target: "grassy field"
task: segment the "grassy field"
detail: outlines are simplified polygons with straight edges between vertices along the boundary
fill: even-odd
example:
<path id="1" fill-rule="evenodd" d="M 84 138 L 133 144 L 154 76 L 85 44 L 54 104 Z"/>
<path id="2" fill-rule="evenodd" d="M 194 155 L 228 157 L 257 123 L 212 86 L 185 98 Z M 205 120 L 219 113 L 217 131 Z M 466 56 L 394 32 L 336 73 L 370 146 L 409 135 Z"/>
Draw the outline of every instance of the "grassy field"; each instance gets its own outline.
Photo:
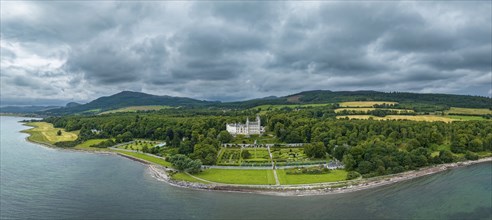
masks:
<path id="1" fill-rule="evenodd" d="M 384 104 L 388 104 L 392 105 L 397 104 L 397 102 L 383 101 L 354 101 L 350 102 L 343 102 L 339 103 L 339 106 L 342 107 L 372 107 L 377 104 L 379 105 Z"/>
<path id="2" fill-rule="evenodd" d="M 147 111 L 153 111 L 170 108 L 172 107 L 163 105 L 158 106 L 157 105 L 155 106 L 134 106 L 126 107 L 108 111 L 105 111 L 98 114 L 105 114 L 123 112 L 128 112 Z"/>
<path id="3" fill-rule="evenodd" d="M 446 117 L 431 115 L 414 115 L 416 116 L 410 115 L 388 115 L 384 117 L 378 117 L 370 115 L 349 115 L 347 116 L 337 116 L 337 119 L 342 119 L 347 117 L 350 119 L 367 119 L 371 118 L 374 120 L 403 120 L 424 121 L 428 121 L 432 122 L 434 121 L 451 122 L 456 120 L 451 118 Z"/>
<path id="4" fill-rule="evenodd" d="M 152 156 L 147 155 L 142 153 L 132 152 L 125 151 L 121 150 L 112 150 L 119 153 L 137 158 L 153 163 L 167 167 L 172 167 L 172 165 L 171 163 L 159 158 Z"/>
<path id="5" fill-rule="evenodd" d="M 208 182 L 202 181 L 198 179 L 195 178 L 189 174 L 181 172 L 179 172 L 174 174 L 170 177 L 173 178 L 171 179 L 184 181 L 191 182 L 196 182 L 205 184 L 209 184 Z"/>
<path id="6" fill-rule="evenodd" d="M 290 175 L 286 174 L 285 170 L 283 170 L 279 169 L 278 171 L 277 169 L 277 175 L 279 179 L 280 184 L 283 185 L 307 184 L 315 183 L 332 182 L 347 180 L 346 179 L 347 175 L 347 171 L 343 170 L 331 170 L 330 173 L 326 174 L 304 174 Z"/>
<path id="7" fill-rule="evenodd" d="M 450 110 L 446 111 L 447 114 L 454 114 L 473 115 L 484 115 L 491 114 L 492 116 L 492 110 L 484 108 L 463 108 L 451 107 Z"/>
<path id="8" fill-rule="evenodd" d="M 290 108 L 294 109 L 297 108 L 316 107 L 320 107 L 330 105 L 332 104 L 325 103 L 323 104 L 296 104 L 278 105 L 262 105 L 251 108 L 252 109 L 257 110 L 261 109 L 262 110 L 278 110 L 284 108 Z"/>
<path id="9" fill-rule="evenodd" d="M 454 115 L 447 115 L 449 116 L 445 116 L 448 118 L 461 121 L 479 120 L 488 120 L 480 116 L 470 116 Z"/>
<path id="10" fill-rule="evenodd" d="M 377 108 L 337 108 L 339 109 L 335 109 L 336 114 L 337 113 L 345 110 L 349 111 L 353 111 L 365 113 L 369 111 L 377 110 L 375 109 Z M 404 109 L 393 109 L 383 108 L 379 108 L 377 109 L 383 110 L 388 110 L 400 112 L 414 112 L 414 110 Z"/>
<path id="11" fill-rule="evenodd" d="M 52 124 L 44 122 L 30 122 L 25 125 L 35 127 L 30 129 L 23 131 L 31 135 L 27 138 L 31 141 L 52 144 L 62 141 L 73 141 L 77 139 L 78 135 L 78 131 L 71 132 L 67 132 L 63 129 L 58 128 L 54 128 Z M 63 131 L 61 135 L 56 135 L 59 130 Z"/>
<path id="12" fill-rule="evenodd" d="M 129 144 L 123 145 L 116 147 L 121 149 L 136 150 L 141 151 L 144 146 L 145 146 L 149 149 L 160 143 L 161 142 L 154 141 L 138 140 L 134 142 Z"/>
<path id="13" fill-rule="evenodd" d="M 242 184 L 263 185 L 267 185 L 269 184 L 274 185 L 275 183 L 274 175 L 272 170 L 248 170 L 226 169 L 207 169 L 197 174 L 192 174 L 195 176 L 209 181 L 221 183 L 236 184 Z"/>
<path id="14" fill-rule="evenodd" d="M 75 146 L 74 149 L 84 150 L 95 151 L 108 151 L 108 149 L 107 148 L 103 148 L 91 147 L 90 146 L 101 143 L 102 142 L 107 140 L 109 139 L 92 139 L 84 142 Z"/>

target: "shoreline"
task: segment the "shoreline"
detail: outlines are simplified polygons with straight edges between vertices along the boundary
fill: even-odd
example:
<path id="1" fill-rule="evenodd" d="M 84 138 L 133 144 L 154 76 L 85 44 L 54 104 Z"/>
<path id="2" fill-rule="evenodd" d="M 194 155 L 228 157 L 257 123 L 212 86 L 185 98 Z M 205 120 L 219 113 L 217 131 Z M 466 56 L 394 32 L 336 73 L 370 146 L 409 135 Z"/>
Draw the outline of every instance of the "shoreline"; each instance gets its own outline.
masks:
<path id="1" fill-rule="evenodd" d="M 158 165 L 148 164 L 151 174 L 157 179 L 177 187 L 197 190 L 229 192 L 250 193 L 277 196 L 309 196 L 324 195 L 346 193 L 375 188 L 426 176 L 461 167 L 482 163 L 492 162 L 492 156 L 474 161 L 467 161 L 436 165 L 428 167 L 424 167 L 417 170 L 408 171 L 401 173 L 362 179 L 333 182 L 309 184 L 289 185 L 250 185 L 228 184 L 215 183 L 209 184 L 204 184 L 195 182 L 181 181 L 174 180 L 167 174 L 168 170 Z"/>
<path id="2" fill-rule="evenodd" d="M 48 143 L 35 141 L 28 139 L 32 135 L 26 130 L 19 131 L 29 135 L 24 139 L 31 143 L 38 144 L 51 149 L 72 151 L 73 152 L 81 152 L 110 155 L 117 155 L 146 165 L 152 176 L 158 180 L 165 182 L 171 186 L 195 190 L 214 191 L 245 193 L 250 193 L 277 196 L 309 196 L 324 195 L 346 193 L 375 188 L 409 180 L 461 167 L 469 166 L 475 164 L 492 162 L 492 157 L 488 157 L 473 161 L 466 161 L 435 165 L 405 172 L 383 176 L 374 177 L 366 179 L 361 179 L 332 182 L 292 185 L 250 185 L 232 184 L 214 183 L 206 184 L 195 182 L 181 181 L 172 179 L 168 172 L 174 172 L 175 170 L 171 168 L 167 168 L 142 159 L 119 153 L 110 151 L 95 151 L 80 149 L 61 148 Z M 22 124 L 31 127 L 33 126 Z"/>

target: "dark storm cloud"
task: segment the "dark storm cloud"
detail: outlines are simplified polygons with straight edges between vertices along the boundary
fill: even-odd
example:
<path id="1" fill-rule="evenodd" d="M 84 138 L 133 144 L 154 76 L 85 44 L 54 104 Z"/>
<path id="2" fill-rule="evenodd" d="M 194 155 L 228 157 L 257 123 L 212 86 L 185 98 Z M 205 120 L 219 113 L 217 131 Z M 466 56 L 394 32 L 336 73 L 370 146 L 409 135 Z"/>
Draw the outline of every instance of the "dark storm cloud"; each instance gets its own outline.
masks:
<path id="1" fill-rule="evenodd" d="M 274 95 L 285 95 L 305 90 L 319 89 L 342 90 L 368 89 L 390 91 L 434 92 L 490 95 L 492 49 L 491 2 L 347 2 L 247 2 L 2 2 L 1 37 L 2 41 L 2 100 L 26 99 L 31 100 L 45 96 L 67 100 L 87 100 L 125 90 L 134 90 L 164 95 L 186 96 L 214 100 L 236 100 Z"/>

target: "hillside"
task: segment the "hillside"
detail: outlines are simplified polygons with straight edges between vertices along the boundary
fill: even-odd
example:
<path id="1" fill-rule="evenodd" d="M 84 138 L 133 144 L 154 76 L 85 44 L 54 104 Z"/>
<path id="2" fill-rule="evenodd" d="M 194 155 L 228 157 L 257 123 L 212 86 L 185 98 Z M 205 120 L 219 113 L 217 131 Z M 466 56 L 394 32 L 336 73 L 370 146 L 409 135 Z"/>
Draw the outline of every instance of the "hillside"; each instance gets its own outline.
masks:
<path id="1" fill-rule="evenodd" d="M 411 109 L 418 112 L 429 112 L 449 110 L 450 107 L 473 108 L 479 108 L 490 109 L 492 105 L 492 99 L 487 97 L 461 95 L 443 94 L 426 94 L 402 92 L 355 91 L 340 91 L 316 90 L 302 92 L 282 97 L 276 97 L 272 96 L 260 99 L 232 102 L 217 102 L 197 100 L 190 98 L 166 96 L 160 96 L 137 92 L 124 91 L 107 97 L 101 97 L 86 104 L 71 104 L 66 107 L 55 109 L 50 109 L 43 112 L 52 115 L 79 114 L 95 114 L 103 112 L 122 108 L 139 106 L 200 107 L 208 107 L 246 109 L 264 105 L 277 105 L 310 104 L 337 103 L 351 101 L 377 101 L 398 102 L 400 105 L 394 108 L 407 109 Z"/>
<path id="2" fill-rule="evenodd" d="M 136 106 L 162 105 L 171 106 L 203 106 L 203 105 L 212 103 L 214 102 L 203 101 L 189 98 L 166 96 L 160 96 L 137 92 L 124 91 L 113 95 L 99 98 L 86 104 L 63 108 L 50 110 L 46 111 L 47 113 L 56 114 L 66 114 L 77 113 L 88 114 L 101 112 L 125 107 Z"/>

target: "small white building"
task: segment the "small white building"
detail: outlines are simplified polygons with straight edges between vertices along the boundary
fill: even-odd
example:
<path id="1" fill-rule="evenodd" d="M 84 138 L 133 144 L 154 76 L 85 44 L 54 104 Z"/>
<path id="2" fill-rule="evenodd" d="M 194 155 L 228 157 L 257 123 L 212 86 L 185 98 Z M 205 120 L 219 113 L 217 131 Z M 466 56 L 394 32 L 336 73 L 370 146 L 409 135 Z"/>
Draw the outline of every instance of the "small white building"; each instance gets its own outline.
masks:
<path id="1" fill-rule="evenodd" d="M 256 121 L 252 122 L 250 122 L 248 117 L 245 124 L 237 123 L 226 124 L 226 130 L 232 135 L 238 135 L 236 134 L 245 135 L 249 135 L 258 134 L 258 135 L 264 132 L 264 127 L 261 126 L 261 120 L 259 116 L 256 116 Z"/>

